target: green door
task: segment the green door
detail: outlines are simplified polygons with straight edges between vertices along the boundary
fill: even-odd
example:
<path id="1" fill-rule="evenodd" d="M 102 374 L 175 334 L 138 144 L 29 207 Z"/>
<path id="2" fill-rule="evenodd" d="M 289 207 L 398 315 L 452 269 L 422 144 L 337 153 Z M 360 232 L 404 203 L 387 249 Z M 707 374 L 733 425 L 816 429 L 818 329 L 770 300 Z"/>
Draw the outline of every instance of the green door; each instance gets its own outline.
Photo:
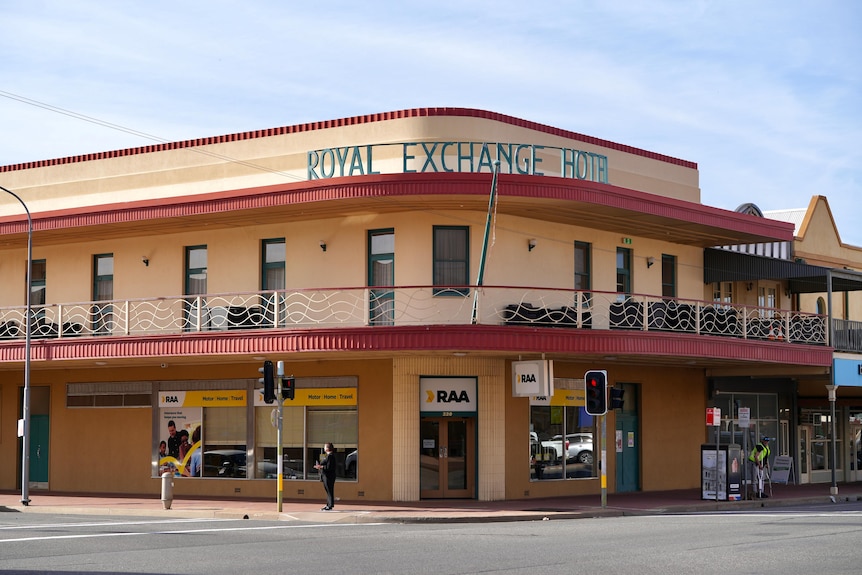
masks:
<path id="1" fill-rule="evenodd" d="M 28 486 L 40 489 L 48 489 L 49 453 L 49 422 L 50 388 L 46 386 L 33 386 L 30 391 L 30 407 L 28 457 L 29 461 L 28 474 Z M 24 390 L 22 386 L 19 390 L 19 420 L 23 415 L 23 404 Z M 18 456 L 18 479 L 17 486 L 21 488 L 21 458 Z M 17 452 L 20 456 L 23 442 L 23 438 L 19 438 Z"/>
<path id="2" fill-rule="evenodd" d="M 638 418 L 638 390 L 636 384 L 619 384 L 615 386 L 623 389 L 624 406 L 615 410 L 616 427 L 614 440 L 616 455 L 616 492 L 631 492 L 640 490 L 639 477 L 639 462 L 640 444 Z"/>
<path id="3" fill-rule="evenodd" d="M 30 484 L 40 488 L 47 489 L 48 483 L 49 441 L 49 415 L 31 415 L 30 422 L 29 466 L 29 480 Z"/>

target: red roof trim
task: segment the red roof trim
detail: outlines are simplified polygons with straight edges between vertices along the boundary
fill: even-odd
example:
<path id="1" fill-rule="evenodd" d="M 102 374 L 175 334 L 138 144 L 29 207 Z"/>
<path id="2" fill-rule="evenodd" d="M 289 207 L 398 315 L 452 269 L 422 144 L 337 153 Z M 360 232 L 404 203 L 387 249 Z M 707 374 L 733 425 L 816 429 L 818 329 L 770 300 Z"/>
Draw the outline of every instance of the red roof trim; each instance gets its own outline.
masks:
<path id="1" fill-rule="evenodd" d="M 445 116 L 468 117 L 491 120 L 595 145 L 693 169 L 698 169 L 696 163 L 597 138 L 502 114 L 478 109 L 439 107 L 437 108 L 417 108 L 358 116 L 252 131 L 130 148 L 1 166 L 0 173 L 82 162 L 92 161 L 173 150 L 296 133 L 414 117 L 441 117 Z"/>
<path id="2" fill-rule="evenodd" d="M 32 216 L 34 231 L 90 226 L 256 209 L 295 204 L 369 198 L 405 196 L 488 195 L 488 174 L 458 174 L 388 174 L 281 184 L 263 187 L 199 195 L 37 213 Z M 695 224 L 719 227 L 723 229 L 766 236 L 782 241 L 792 241 L 794 226 L 790 223 L 772 220 L 600 183 L 589 183 L 563 178 L 514 175 L 500 175 L 499 196 L 575 201 L 629 210 Z M 27 233 L 26 218 L 20 214 L 0 218 L 0 235 Z"/>
<path id="3" fill-rule="evenodd" d="M 323 352 L 346 354 L 371 351 L 383 353 L 459 351 L 521 354 L 526 353 L 569 354 L 575 355 L 600 354 L 677 357 L 681 359 L 706 360 L 715 359 L 743 363 L 829 367 L 832 361 L 832 348 L 671 333 L 587 330 L 487 325 L 468 326 L 424 325 L 419 326 L 377 327 L 253 332 L 231 332 L 171 335 L 148 337 L 97 337 L 35 341 L 31 347 L 31 359 L 38 365 L 73 360 L 123 358 L 141 358 Z M 24 341 L 0 343 L 0 362 L 22 362 L 24 358 Z"/>

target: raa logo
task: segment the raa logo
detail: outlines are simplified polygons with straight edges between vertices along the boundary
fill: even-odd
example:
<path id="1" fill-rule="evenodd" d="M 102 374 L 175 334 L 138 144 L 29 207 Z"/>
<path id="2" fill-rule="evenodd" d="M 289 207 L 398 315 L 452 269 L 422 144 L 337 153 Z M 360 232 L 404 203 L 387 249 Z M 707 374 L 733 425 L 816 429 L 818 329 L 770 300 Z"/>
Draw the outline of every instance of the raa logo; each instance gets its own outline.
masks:
<path id="1" fill-rule="evenodd" d="M 427 396 L 426 402 L 433 403 L 435 400 L 440 403 L 455 403 L 470 402 L 469 396 L 466 390 L 461 390 L 460 393 L 455 390 L 448 391 L 444 390 L 437 390 L 435 397 L 435 392 L 431 390 L 426 390 Z"/>
<path id="2" fill-rule="evenodd" d="M 179 398 L 176 396 L 166 395 L 168 396 L 164 396 L 163 401 L 165 403 L 179 403 Z"/>
<path id="3" fill-rule="evenodd" d="M 535 373 L 520 373 L 522 374 L 516 374 L 520 384 L 532 383 L 536 383 L 537 381 Z"/>

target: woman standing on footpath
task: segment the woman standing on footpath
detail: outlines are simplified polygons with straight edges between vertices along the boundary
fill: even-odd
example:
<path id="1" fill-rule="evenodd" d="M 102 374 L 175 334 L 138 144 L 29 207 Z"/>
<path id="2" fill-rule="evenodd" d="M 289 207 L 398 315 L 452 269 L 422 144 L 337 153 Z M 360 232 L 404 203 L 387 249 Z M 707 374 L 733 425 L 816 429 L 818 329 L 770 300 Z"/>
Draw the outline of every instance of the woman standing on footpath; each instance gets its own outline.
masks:
<path id="1" fill-rule="evenodd" d="M 324 446 L 325 455 L 321 462 L 315 464 L 314 468 L 318 470 L 320 474 L 320 480 L 323 482 L 327 500 L 326 505 L 320 510 L 325 511 L 333 510 L 334 504 L 334 488 L 336 477 L 336 472 L 335 449 L 332 443 L 326 443 Z"/>

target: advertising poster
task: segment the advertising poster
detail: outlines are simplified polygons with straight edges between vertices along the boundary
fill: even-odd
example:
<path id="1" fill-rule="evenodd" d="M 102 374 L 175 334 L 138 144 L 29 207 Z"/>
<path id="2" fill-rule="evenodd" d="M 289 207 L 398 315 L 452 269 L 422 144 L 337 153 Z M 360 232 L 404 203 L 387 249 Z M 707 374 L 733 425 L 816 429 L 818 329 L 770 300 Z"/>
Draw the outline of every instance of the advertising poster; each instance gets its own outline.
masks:
<path id="1" fill-rule="evenodd" d="M 727 483 L 727 452 L 723 450 L 716 454 L 715 450 L 702 449 L 702 499 L 714 499 L 727 500 L 727 494 L 726 487 Z M 718 462 L 715 461 L 718 454 Z"/>
<path id="2" fill-rule="evenodd" d="M 190 407 L 183 406 L 183 399 L 187 392 L 166 392 L 160 397 L 159 456 L 159 475 L 171 471 L 176 477 L 185 477 L 200 476 L 200 451 L 203 432 L 202 425 L 202 407 L 198 406 Z"/>

